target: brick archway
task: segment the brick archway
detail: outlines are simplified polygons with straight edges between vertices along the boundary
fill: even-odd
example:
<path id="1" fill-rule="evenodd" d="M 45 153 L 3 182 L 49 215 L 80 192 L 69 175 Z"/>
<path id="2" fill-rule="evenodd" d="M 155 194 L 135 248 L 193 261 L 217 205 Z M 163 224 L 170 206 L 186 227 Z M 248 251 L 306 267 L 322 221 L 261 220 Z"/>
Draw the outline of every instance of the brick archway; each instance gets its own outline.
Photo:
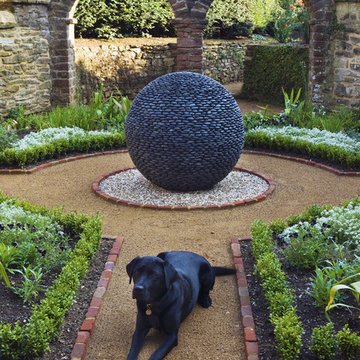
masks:
<path id="1" fill-rule="evenodd" d="M 331 25 L 336 15 L 336 5 L 334 0 L 305 0 L 305 5 L 309 11 L 310 19 L 310 65 L 308 81 L 308 96 L 316 105 L 332 106 L 331 95 L 333 88 L 333 53 Z M 51 67 L 53 83 L 52 97 L 51 101 L 52 105 L 74 103 L 76 83 L 75 77 L 74 32 L 74 21 L 73 16 L 78 0 L 52 0 L 49 11 L 50 33 L 50 43 Z M 203 31 L 207 24 L 206 14 L 213 0 L 169 0 L 175 15 L 173 22 L 177 32 L 177 52 L 176 67 L 177 71 L 187 70 L 202 73 L 202 67 Z"/>
<path id="2" fill-rule="evenodd" d="M 66 104 L 74 104 L 76 95 L 76 85 L 74 39 L 74 25 L 76 22 L 73 17 L 77 4 L 79 0 L 52 0 L 49 9 L 49 29 L 50 31 L 49 50 L 51 58 L 51 73 L 53 84 L 51 98 L 51 105 Z"/>

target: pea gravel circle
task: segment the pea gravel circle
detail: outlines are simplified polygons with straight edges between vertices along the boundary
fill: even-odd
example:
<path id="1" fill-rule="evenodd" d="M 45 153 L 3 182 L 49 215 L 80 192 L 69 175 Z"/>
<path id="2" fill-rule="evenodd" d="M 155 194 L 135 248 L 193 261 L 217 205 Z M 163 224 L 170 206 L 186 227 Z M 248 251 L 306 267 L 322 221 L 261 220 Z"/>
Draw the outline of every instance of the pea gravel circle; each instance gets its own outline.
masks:
<path id="1" fill-rule="evenodd" d="M 155 185 L 145 178 L 136 168 L 119 170 L 104 176 L 97 183 L 99 184 L 93 189 L 102 197 L 104 193 L 108 199 L 117 200 L 134 205 L 144 206 L 169 207 L 179 208 L 184 207 L 190 208 L 216 206 L 229 205 L 246 200 L 250 202 L 250 200 L 269 192 L 270 182 L 272 181 L 250 171 L 237 168 L 230 172 L 228 176 L 218 183 L 211 190 L 201 190 L 185 192 L 178 192 L 164 189 Z"/>

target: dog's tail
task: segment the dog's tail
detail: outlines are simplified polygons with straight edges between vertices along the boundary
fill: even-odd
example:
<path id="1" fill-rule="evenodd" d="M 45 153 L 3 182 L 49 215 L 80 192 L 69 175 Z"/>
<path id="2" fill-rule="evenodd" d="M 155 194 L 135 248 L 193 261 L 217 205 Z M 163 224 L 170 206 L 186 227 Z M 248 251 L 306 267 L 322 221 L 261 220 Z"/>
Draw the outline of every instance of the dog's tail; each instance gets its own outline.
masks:
<path id="1" fill-rule="evenodd" d="M 222 276 L 231 275 L 236 273 L 236 270 L 234 269 L 222 267 L 213 266 L 212 269 L 214 270 L 215 276 Z"/>

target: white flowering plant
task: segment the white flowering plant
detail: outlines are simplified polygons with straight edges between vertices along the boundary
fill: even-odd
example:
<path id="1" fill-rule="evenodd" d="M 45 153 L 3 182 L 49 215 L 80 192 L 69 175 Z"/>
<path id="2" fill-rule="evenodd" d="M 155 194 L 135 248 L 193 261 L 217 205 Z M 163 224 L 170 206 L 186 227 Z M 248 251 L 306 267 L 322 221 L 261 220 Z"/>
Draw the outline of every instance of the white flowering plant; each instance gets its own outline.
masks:
<path id="1" fill-rule="evenodd" d="M 27 135 L 22 139 L 11 144 L 11 147 L 6 149 L 0 153 L 0 166 L 18 166 L 23 167 L 26 165 L 35 163 L 35 162 L 61 155 L 68 154 L 74 152 L 103 151 L 106 149 L 117 148 L 125 146 L 125 136 L 124 131 L 120 132 L 114 131 L 87 131 L 80 128 L 73 128 L 66 127 L 62 128 L 50 128 L 37 132 L 33 132 Z"/>
<path id="2" fill-rule="evenodd" d="M 42 130 L 38 132 L 32 132 L 27 135 L 23 138 L 11 144 L 11 148 L 20 150 L 29 149 L 44 145 L 64 139 L 68 141 L 72 141 L 75 139 L 84 138 L 94 136 L 102 135 L 106 136 L 110 136 L 115 132 L 105 131 L 88 131 L 78 128 L 62 127 L 64 128 L 50 128 Z"/>
<path id="3" fill-rule="evenodd" d="M 333 133 L 325 130 L 301 128 L 290 126 L 279 127 L 273 126 L 268 127 L 259 127 L 246 132 L 245 146 L 252 148 L 263 148 L 271 150 L 285 151 L 289 151 L 307 155 L 311 157 L 320 158 L 349 168 L 356 167 L 360 167 L 360 142 L 348 136 L 343 132 Z"/>

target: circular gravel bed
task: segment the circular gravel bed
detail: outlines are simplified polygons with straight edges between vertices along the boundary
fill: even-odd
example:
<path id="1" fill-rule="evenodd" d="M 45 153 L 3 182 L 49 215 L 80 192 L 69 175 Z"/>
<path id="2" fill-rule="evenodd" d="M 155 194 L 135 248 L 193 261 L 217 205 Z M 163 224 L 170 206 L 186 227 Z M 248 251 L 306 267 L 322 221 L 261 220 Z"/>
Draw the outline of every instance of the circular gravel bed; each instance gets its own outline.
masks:
<path id="1" fill-rule="evenodd" d="M 272 180 L 251 171 L 239 168 L 235 168 L 227 177 L 217 184 L 211 190 L 203 191 L 179 192 L 166 190 L 153 184 L 144 177 L 136 168 L 119 170 L 103 176 L 93 183 L 93 189 L 101 196 L 119 203 L 149 207 L 164 208 L 194 208 L 221 207 L 239 205 L 263 199 L 273 191 L 275 186 Z"/>

